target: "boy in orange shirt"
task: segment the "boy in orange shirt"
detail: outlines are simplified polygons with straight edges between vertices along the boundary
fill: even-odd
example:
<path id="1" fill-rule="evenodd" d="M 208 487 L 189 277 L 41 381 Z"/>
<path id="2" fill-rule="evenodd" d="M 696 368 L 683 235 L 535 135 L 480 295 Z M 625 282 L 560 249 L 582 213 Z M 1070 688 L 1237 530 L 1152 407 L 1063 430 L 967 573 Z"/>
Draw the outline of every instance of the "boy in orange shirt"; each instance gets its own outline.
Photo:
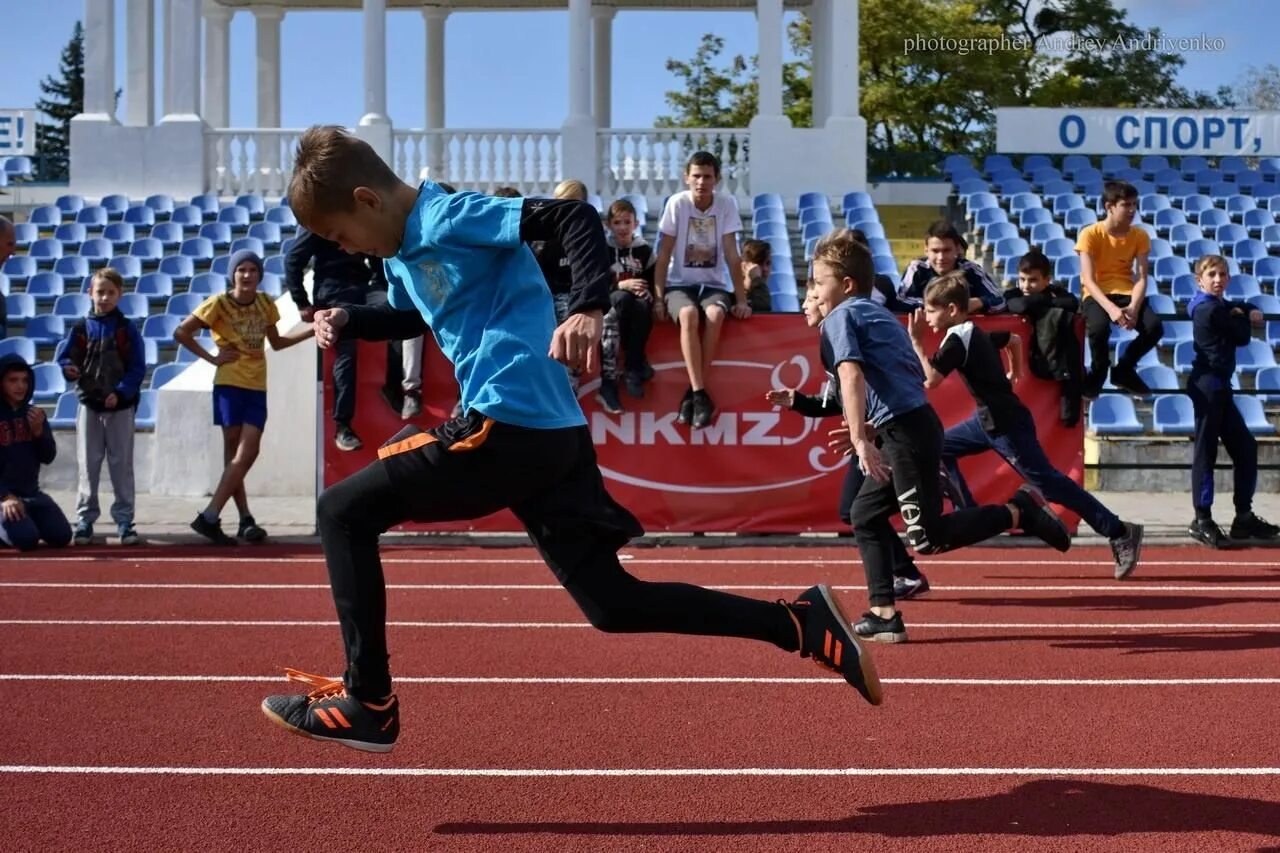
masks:
<path id="1" fill-rule="evenodd" d="M 1137 362 L 1158 343 L 1163 333 L 1162 321 L 1145 301 L 1150 238 L 1143 229 L 1133 227 L 1138 198 L 1137 188 L 1125 182 L 1109 180 L 1104 186 L 1103 197 L 1106 219 L 1079 231 L 1076 247 L 1080 260 L 1083 294 L 1082 309 L 1092 361 L 1083 383 L 1082 396 L 1092 399 L 1099 395 L 1110 366 L 1110 329 L 1113 324 L 1137 332 L 1137 336 L 1129 345 L 1120 361 L 1111 370 L 1111 380 L 1116 387 L 1138 395 L 1151 393 L 1136 371 Z"/>

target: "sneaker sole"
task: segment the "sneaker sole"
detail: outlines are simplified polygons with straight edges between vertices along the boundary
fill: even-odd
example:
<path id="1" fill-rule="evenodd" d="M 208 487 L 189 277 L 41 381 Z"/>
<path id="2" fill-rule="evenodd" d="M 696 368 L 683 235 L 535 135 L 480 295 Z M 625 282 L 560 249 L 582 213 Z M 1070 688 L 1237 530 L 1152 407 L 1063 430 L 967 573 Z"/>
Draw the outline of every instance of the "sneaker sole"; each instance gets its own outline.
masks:
<path id="1" fill-rule="evenodd" d="M 853 630 L 851 624 L 826 584 L 818 584 L 818 590 L 824 601 L 835 617 L 845 635 L 858 655 L 859 665 L 865 691 L 859 691 L 870 704 L 877 706 L 883 703 L 883 694 L 881 684 L 874 663 L 862 647 L 858 636 Z"/>
<path id="2" fill-rule="evenodd" d="M 890 644 L 904 643 L 908 641 L 908 634 L 904 631 L 902 632 L 880 632 L 869 635 L 857 635 L 862 641 Z"/>
<path id="3" fill-rule="evenodd" d="M 926 586 L 922 588 L 916 587 L 900 596 L 895 593 L 895 600 L 902 600 L 902 601 L 919 599 L 928 596 L 930 588 Z"/>
<path id="4" fill-rule="evenodd" d="M 1131 576 L 1140 561 L 1142 549 L 1144 533 L 1144 525 L 1133 524 L 1132 526 L 1137 532 L 1137 539 L 1133 561 L 1127 570 L 1117 566 L 1114 576 L 1116 580 L 1124 580 Z"/>
<path id="5" fill-rule="evenodd" d="M 1018 491 L 1027 496 L 1038 511 L 1050 520 L 1061 533 L 1065 540 L 1065 546 L 1060 546 L 1035 533 L 1031 533 L 1051 547 L 1064 554 L 1070 550 L 1072 537 L 1062 520 L 1050 507 L 1041 494 L 1031 489 L 1023 488 Z M 1023 533 L 1030 532 L 1023 527 Z"/>
<path id="6" fill-rule="evenodd" d="M 290 724 L 267 707 L 265 700 L 260 707 L 263 713 L 270 721 L 292 733 L 306 738 L 318 741 L 337 744 L 360 751 L 376 753 L 389 753 L 394 748 L 394 744 L 382 744 L 321 736 L 306 731 Z"/>

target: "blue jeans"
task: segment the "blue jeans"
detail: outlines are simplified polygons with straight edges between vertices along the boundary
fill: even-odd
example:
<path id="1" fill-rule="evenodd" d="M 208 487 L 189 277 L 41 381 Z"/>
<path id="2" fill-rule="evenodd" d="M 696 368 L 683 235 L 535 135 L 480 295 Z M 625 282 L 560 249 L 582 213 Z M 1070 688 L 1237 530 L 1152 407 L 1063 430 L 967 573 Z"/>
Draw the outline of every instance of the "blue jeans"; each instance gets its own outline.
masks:
<path id="1" fill-rule="evenodd" d="M 1109 539 L 1119 536 L 1125 528 L 1122 521 L 1073 480 L 1052 466 L 1037 438 L 1034 422 L 1027 418 L 1002 434 L 992 435 L 984 430 L 976 415 L 947 430 L 944 435 L 943 461 L 971 506 L 974 502 L 956 463 L 959 458 L 994 450 L 1028 483 L 1040 490 L 1046 499 L 1076 512 L 1096 533 Z"/>

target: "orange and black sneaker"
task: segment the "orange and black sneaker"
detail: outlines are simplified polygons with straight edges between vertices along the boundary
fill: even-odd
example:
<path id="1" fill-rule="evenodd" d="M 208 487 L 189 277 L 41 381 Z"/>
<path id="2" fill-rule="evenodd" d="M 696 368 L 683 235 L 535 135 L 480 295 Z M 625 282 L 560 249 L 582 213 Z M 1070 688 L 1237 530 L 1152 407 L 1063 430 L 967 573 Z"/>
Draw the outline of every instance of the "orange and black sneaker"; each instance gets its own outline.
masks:
<path id="1" fill-rule="evenodd" d="M 802 657 L 810 657 L 819 665 L 839 673 L 872 705 L 880 705 L 884 699 L 876 669 L 868 651 L 861 646 L 850 624 L 827 586 L 821 583 L 805 591 L 792 602 L 780 601 L 787 609 L 795 623 L 800 639 L 800 653 Z"/>
<path id="2" fill-rule="evenodd" d="M 334 742 L 358 750 L 383 753 L 391 751 L 399 733 L 399 710 L 397 698 L 393 695 L 380 703 L 364 702 L 348 694 L 341 680 L 335 680 L 286 668 L 287 679 L 308 684 L 316 688 L 307 694 L 275 695 L 266 697 L 261 704 L 262 711 L 271 721 L 296 734 L 318 740 Z"/>

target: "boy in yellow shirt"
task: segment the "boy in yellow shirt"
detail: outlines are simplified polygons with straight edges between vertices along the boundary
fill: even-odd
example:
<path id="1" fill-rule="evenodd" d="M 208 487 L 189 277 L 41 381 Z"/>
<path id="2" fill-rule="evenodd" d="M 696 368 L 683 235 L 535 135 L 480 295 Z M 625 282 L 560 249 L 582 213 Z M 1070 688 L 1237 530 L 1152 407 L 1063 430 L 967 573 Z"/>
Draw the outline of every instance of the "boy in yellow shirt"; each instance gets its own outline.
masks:
<path id="1" fill-rule="evenodd" d="M 175 330 L 174 339 L 201 359 L 217 366 L 213 391 L 214 424 L 223 427 L 225 468 L 207 508 L 197 515 L 190 527 L 216 545 L 236 545 L 236 539 L 222 532 L 219 515 L 227 500 L 234 499 L 240 518 L 237 536 L 247 542 L 262 542 L 267 535 L 250 514 L 243 482 L 258 454 L 267 414 L 265 342 L 278 351 L 312 337 L 310 324 L 297 332 L 282 336 L 274 327 L 281 317 L 271 297 L 257 290 L 264 270 L 261 258 L 249 250 L 233 253 L 228 264 L 232 279 L 229 291 L 206 298 Z M 211 329 L 218 354 L 207 352 L 194 336 L 203 328 Z"/>
<path id="2" fill-rule="evenodd" d="M 1163 332 L 1161 320 L 1145 300 L 1151 239 L 1143 229 L 1132 227 L 1137 209 L 1138 193 L 1135 187 L 1123 181 L 1107 181 L 1102 196 L 1107 218 L 1080 231 L 1075 248 L 1080 258 L 1083 293 L 1082 308 L 1092 363 L 1084 378 L 1082 394 L 1091 400 L 1099 395 L 1110 366 L 1110 331 L 1112 324 L 1137 332 L 1137 336 L 1129 345 L 1120 361 L 1110 370 L 1113 385 L 1134 394 L 1147 394 L 1151 391 L 1138 375 L 1136 367 L 1138 360 L 1158 344 Z"/>

